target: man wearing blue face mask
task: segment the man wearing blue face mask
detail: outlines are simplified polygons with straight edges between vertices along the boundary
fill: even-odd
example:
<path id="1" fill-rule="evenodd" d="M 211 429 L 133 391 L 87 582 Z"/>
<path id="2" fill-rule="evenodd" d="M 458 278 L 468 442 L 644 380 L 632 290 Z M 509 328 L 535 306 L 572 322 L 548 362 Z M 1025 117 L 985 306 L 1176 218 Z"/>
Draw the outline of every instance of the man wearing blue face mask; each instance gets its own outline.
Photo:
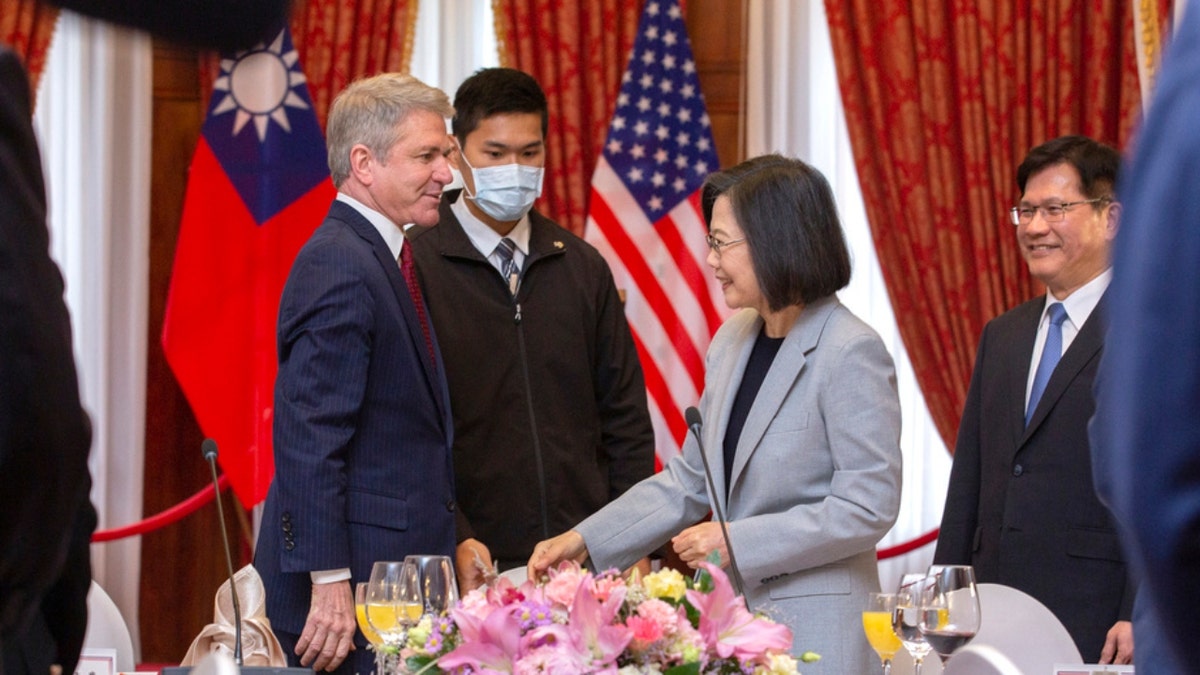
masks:
<path id="1" fill-rule="evenodd" d="M 475 72 L 457 89 L 452 127 L 457 149 L 450 162 L 461 173 L 464 189 L 444 192 L 437 227 L 410 229 L 409 237 L 443 358 L 455 424 L 454 460 L 457 490 L 457 571 L 463 592 L 483 583 L 485 569 L 524 567 L 536 543 L 572 526 L 653 472 L 654 442 L 640 366 L 621 302 L 606 262 L 594 248 L 531 208 L 542 187 L 548 109 L 544 92 L 531 76 L 515 69 L 491 68 Z"/>

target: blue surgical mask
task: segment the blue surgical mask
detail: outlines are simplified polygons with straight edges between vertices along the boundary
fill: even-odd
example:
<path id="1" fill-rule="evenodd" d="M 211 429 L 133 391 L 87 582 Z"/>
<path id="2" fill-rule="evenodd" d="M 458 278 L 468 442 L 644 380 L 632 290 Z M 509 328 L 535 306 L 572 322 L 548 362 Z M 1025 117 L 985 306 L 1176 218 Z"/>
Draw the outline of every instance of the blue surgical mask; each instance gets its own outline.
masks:
<path id="1" fill-rule="evenodd" d="M 541 193 L 545 167 L 528 166 L 517 163 L 478 168 L 471 166 L 460 146 L 460 157 L 465 165 L 471 169 L 475 190 L 473 195 L 467 187 L 464 180 L 464 193 L 485 213 L 500 222 L 510 222 L 519 220 L 531 209 L 534 202 Z"/>

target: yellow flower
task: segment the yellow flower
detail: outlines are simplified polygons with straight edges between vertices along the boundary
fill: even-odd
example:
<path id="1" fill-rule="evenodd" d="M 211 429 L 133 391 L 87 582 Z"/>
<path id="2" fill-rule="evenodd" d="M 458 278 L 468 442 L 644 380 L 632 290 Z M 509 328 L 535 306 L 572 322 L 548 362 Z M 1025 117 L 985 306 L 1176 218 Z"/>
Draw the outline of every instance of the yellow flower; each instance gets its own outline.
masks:
<path id="1" fill-rule="evenodd" d="M 799 675 L 796 660 L 788 654 L 771 654 L 768 658 L 768 662 L 765 668 L 759 667 L 756 671 L 756 675 Z"/>
<path id="2" fill-rule="evenodd" d="M 668 598 L 678 602 L 684 597 L 687 586 L 685 578 L 678 570 L 666 568 L 648 575 L 643 579 L 643 586 L 650 597 L 659 598 Z"/>

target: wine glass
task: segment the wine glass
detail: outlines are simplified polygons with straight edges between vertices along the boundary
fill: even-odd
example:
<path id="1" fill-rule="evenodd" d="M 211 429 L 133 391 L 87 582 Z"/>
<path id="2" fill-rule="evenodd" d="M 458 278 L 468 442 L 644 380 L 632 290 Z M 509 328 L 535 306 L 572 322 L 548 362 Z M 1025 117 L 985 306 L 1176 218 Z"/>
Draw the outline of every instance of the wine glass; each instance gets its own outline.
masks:
<path id="1" fill-rule="evenodd" d="M 929 644 L 938 654 L 944 664 L 953 652 L 973 639 L 979 629 L 981 618 L 981 610 L 972 567 L 967 565 L 944 565 L 931 568 L 922 596 L 920 629 Z"/>
<path id="2" fill-rule="evenodd" d="M 920 612 L 922 595 L 929 578 L 922 574 L 905 574 L 901 580 L 896 595 L 896 605 L 892 615 L 892 624 L 893 630 L 913 659 L 914 666 L 913 675 L 920 675 L 923 661 L 932 648 L 925 638 L 920 627 Z"/>
<path id="3" fill-rule="evenodd" d="M 368 625 L 378 634 L 384 645 L 397 648 L 403 645 L 408 629 L 420 618 L 422 604 L 421 591 L 416 565 L 410 562 L 380 561 L 373 564 L 371 576 L 366 589 L 365 606 Z"/>
<path id="4" fill-rule="evenodd" d="M 896 603 L 896 594 L 872 592 L 868 594 L 868 599 L 862 614 L 863 627 L 868 641 L 881 660 L 884 675 L 890 675 L 893 657 L 903 646 L 892 627 L 892 618 Z"/>
<path id="5" fill-rule="evenodd" d="M 406 557 L 405 563 L 411 562 L 416 568 L 423 599 L 423 613 L 434 617 L 443 616 L 459 602 L 459 592 L 453 564 L 449 556 L 441 555 L 411 555 Z"/>

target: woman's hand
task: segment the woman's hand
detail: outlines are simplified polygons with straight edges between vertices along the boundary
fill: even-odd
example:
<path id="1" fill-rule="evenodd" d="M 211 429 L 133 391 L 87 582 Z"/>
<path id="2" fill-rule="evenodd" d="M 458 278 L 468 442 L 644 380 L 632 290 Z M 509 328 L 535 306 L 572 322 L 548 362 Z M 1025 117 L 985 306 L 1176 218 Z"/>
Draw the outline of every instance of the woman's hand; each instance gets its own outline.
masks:
<path id="1" fill-rule="evenodd" d="M 711 552 L 717 551 L 720 557 L 719 565 L 722 569 L 728 567 L 729 555 L 725 540 L 722 535 L 720 523 L 710 521 L 695 525 L 684 530 L 671 539 L 671 543 L 674 550 L 681 560 L 691 568 L 698 568 L 700 563 L 706 561 Z"/>
<path id="2" fill-rule="evenodd" d="M 569 560 L 582 564 L 585 559 L 589 556 L 584 539 L 578 532 L 571 530 L 551 539 L 540 542 L 535 548 L 527 566 L 527 572 L 529 579 L 537 579 L 551 567 L 555 566 L 564 561 Z"/>

